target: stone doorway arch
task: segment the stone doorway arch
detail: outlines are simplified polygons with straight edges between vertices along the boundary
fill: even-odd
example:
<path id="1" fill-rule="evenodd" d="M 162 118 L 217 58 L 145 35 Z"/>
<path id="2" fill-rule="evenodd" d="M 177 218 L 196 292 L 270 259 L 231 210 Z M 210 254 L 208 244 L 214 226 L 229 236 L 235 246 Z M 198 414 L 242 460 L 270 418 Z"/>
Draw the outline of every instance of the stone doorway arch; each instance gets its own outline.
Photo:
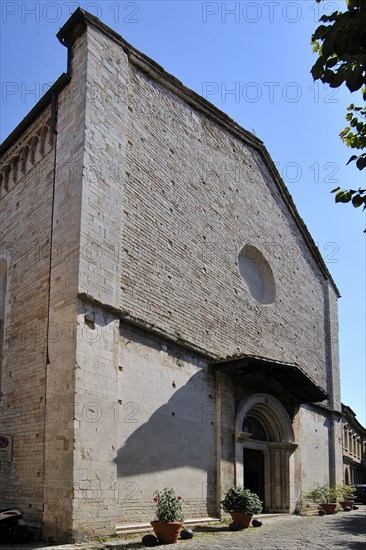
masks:
<path id="1" fill-rule="evenodd" d="M 262 466 L 258 466 L 258 481 L 259 490 L 262 494 L 265 512 L 290 512 L 290 486 L 294 487 L 294 470 L 291 458 L 297 447 L 291 420 L 282 404 L 271 395 L 263 393 L 257 393 L 244 400 L 240 405 L 236 418 L 235 430 L 236 434 L 236 455 L 235 482 L 245 486 L 245 464 L 249 469 L 249 464 L 253 462 L 254 453 L 261 453 L 263 457 Z M 246 456 L 252 455 L 251 460 L 246 460 Z"/>

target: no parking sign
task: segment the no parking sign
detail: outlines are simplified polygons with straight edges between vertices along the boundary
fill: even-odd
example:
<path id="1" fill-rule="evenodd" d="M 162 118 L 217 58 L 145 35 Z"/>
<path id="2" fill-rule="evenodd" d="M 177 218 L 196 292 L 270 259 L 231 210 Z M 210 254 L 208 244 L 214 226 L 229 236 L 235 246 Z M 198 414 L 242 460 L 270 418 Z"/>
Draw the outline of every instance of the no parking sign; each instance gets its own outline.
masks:
<path id="1" fill-rule="evenodd" d="M 12 457 L 12 436 L 0 434 L 0 461 L 3 462 L 10 462 Z"/>

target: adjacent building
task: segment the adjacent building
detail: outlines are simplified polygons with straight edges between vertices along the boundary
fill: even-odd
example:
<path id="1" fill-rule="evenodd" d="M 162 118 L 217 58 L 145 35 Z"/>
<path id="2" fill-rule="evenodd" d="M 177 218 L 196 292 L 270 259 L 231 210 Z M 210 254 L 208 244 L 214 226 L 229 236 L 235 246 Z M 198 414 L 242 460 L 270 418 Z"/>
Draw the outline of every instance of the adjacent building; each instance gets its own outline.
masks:
<path id="1" fill-rule="evenodd" d="M 347 485 L 362 484 L 366 484 L 366 429 L 359 423 L 353 410 L 342 403 L 342 407 L 343 417 L 342 421 L 343 427 L 343 483 Z"/>
<path id="2" fill-rule="evenodd" d="M 68 51 L 68 69 L 0 147 L 1 217 L 1 433 L 13 450 L 1 455 L 1 506 L 19 505 L 27 519 L 42 527 L 42 535 L 64 541 L 111 533 L 153 520 L 153 491 L 172 486 L 184 497 L 187 518 L 218 518 L 223 490 L 238 482 L 260 494 L 266 512 L 292 512 L 299 508 L 303 492 L 318 484 L 342 482 L 342 432 L 338 353 L 337 288 L 263 143 L 91 15 L 78 8 L 57 35 Z"/>

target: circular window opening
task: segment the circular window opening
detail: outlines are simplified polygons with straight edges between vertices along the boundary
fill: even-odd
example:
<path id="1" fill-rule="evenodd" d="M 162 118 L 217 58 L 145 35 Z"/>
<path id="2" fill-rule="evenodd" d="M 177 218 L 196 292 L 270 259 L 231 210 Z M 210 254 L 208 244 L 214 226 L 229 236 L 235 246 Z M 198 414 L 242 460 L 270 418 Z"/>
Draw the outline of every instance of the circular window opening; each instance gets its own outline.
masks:
<path id="1" fill-rule="evenodd" d="M 275 300 L 276 294 L 275 283 L 273 273 L 269 264 L 261 252 L 254 246 L 247 244 L 242 249 L 239 254 L 239 270 L 242 277 L 247 285 L 252 296 L 259 304 L 272 304 Z"/>

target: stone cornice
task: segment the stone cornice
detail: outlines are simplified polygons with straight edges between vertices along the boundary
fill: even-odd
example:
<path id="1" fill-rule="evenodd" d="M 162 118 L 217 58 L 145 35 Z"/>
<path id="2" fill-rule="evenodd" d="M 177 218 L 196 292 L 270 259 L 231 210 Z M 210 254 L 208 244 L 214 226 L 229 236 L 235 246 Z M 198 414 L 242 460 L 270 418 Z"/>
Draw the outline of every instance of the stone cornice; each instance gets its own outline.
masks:
<path id="1" fill-rule="evenodd" d="M 328 407 L 319 403 L 309 403 L 308 406 L 312 408 L 318 409 L 329 415 L 334 415 L 340 418 L 343 416 L 341 411 Z"/>
<path id="2" fill-rule="evenodd" d="M 145 320 L 132 315 L 129 311 L 124 310 L 105 303 L 97 299 L 86 293 L 79 293 L 78 297 L 81 301 L 86 302 L 103 310 L 113 313 L 116 317 L 120 319 L 120 322 L 141 329 L 170 343 L 194 353 L 211 362 L 213 360 L 217 359 L 217 356 L 187 340 L 167 331 L 160 327 Z"/>

